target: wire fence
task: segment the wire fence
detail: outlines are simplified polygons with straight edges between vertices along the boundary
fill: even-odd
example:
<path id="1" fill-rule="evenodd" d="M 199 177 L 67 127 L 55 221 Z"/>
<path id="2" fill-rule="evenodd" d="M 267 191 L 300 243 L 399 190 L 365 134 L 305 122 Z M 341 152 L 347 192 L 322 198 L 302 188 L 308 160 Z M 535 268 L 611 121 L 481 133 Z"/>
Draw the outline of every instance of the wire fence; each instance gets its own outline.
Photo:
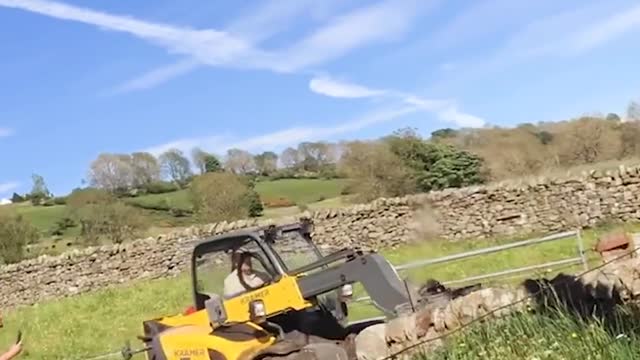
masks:
<path id="1" fill-rule="evenodd" d="M 407 346 L 391 354 L 383 359 L 381 360 L 389 360 L 394 359 L 410 350 L 415 349 L 436 341 L 441 340 L 460 332 L 501 311 L 512 307 L 522 303 L 539 295 L 548 289 L 541 287 L 538 291 L 533 292 L 518 300 L 496 308 L 452 330 L 435 337 L 425 339 Z M 575 276 L 575 278 L 581 278 L 588 274 L 601 269 L 611 264 L 640 251 L 638 246 L 607 261 L 603 262 L 599 265 L 584 271 Z M 562 278 L 559 282 L 568 281 L 573 281 L 573 278 Z M 619 339 L 615 339 L 610 343 L 605 344 L 607 347 Z"/>
<path id="2" fill-rule="evenodd" d="M 505 244 L 458 253 L 436 258 L 424 259 L 394 266 L 395 269 L 400 273 L 415 269 L 441 264 L 449 263 L 461 260 L 502 252 L 515 249 L 529 247 L 546 243 L 568 240 L 574 238 L 576 243 L 576 255 L 571 257 L 520 267 L 506 269 L 490 273 L 470 276 L 459 279 L 455 279 L 441 282 L 444 285 L 462 284 L 472 282 L 491 279 L 499 279 L 514 275 L 525 275 L 540 269 L 550 270 L 577 265 L 582 265 L 583 270 L 588 270 L 589 266 L 582 235 L 580 230 L 557 233 L 542 237 L 513 242 Z M 353 300 L 357 303 L 370 303 L 371 299 L 367 295 Z"/>

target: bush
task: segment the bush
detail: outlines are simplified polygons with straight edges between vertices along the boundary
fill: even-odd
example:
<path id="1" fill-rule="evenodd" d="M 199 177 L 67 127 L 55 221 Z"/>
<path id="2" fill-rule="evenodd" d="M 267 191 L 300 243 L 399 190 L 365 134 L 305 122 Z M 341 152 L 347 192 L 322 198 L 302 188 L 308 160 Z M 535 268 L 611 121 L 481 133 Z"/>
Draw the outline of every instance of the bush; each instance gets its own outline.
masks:
<path id="1" fill-rule="evenodd" d="M 247 180 L 234 174 L 225 172 L 207 173 L 195 178 L 190 188 L 190 192 L 194 209 L 201 221 L 208 222 L 219 222 L 225 220 L 229 221 L 247 218 L 249 214 L 248 192 L 252 191 Z"/>
<path id="2" fill-rule="evenodd" d="M 340 164 L 342 170 L 349 178 L 353 179 L 352 188 L 357 195 L 353 200 L 365 202 L 381 197 L 394 197 L 404 195 L 415 191 L 415 181 L 411 171 L 398 156 L 391 152 L 389 146 L 383 142 L 352 142 L 346 149 Z"/>
<path id="3" fill-rule="evenodd" d="M 162 211 L 170 211 L 172 208 L 169 203 L 169 201 L 165 198 L 164 198 L 156 202 L 136 201 L 132 201 L 126 202 L 130 205 L 139 208 L 147 210 Z"/>
<path id="4" fill-rule="evenodd" d="M 247 205 L 248 209 L 248 213 L 250 217 L 258 217 L 263 214 L 264 208 L 262 202 L 258 193 L 253 189 L 251 189 L 246 196 Z"/>
<path id="5" fill-rule="evenodd" d="M 66 216 L 61 219 L 60 219 L 56 222 L 54 228 L 49 232 L 53 236 L 62 236 L 64 233 L 66 229 L 76 226 L 76 224 L 72 218 L 67 216 Z"/>
<path id="6" fill-rule="evenodd" d="M 179 188 L 176 184 L 168 182 L 160 181 L 155 181 L 157 182 L 152 182 L 146 185 L 144 190 L 150 194 L 160 194 L 165 193 L 174 192 L 179 190 Z"/>
<path id="7" fill-rule="evenodd" d="M 340 192 L 340 195 L 345 196 L 350 195 L 354 193 L 354 184 L 350 182 L 345 186 L 344 186 Z"/>
<path id="8" fill-rule="evenodd" d="M 264 200 L 264 205 L 269 208 L 289 207 L 297 205 L 295 203 L 288 199 L 283 197 L 279 197 L 277 198 L 268 198 Z"/>
<path id="9" fill-rule="evenodd" d="M 169 214 L 174 217 L 179 218 L 188 217 L 192 215 L 194 213 L 190 210 L 179 208 L 171 207 L 169 210 Z"/>
<path id="10" fill-rule="evenodd" d="M 128 239 L 132 239 L 138 236 L 140 231 L 148 227 L 146 220 L 138 210 L 124 203 L 105 191 L 96 189 L 84 189 L 72 192 L 68 199 L 68 202 L 72 216 L 81 225 L 81 235 L 85 242 L 91 245 L 98 244 L 101 238 L 105 238 L 114 243 L 121 243 Z"/>
<path id="11" fill-rule="evenodd" d="M 39 237 L 38 230 L 20 215 L 16 215 L 0 214 L 0 262 L 5 263 L 13 263 L 21 261 L 24 256 L 24 250 L 25 246 L 36 242 Z"/>

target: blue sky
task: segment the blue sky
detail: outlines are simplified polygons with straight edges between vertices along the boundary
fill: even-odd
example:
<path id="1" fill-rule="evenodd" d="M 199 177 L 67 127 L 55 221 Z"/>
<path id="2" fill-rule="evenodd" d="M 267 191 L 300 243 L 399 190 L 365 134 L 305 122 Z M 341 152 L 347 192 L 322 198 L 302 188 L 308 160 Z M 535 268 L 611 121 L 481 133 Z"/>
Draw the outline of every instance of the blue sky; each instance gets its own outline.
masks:
<path id="1" fill-rule="evenodd" d="M 563 119 L 594 111 L 623 113 L 628 102 L 640 96 L 640 48 L 635 45 L 640 34 L 640 4 L 635 0 L 588 1 L 584 0 L 402 0 L 362 1 L 358 0 L 168 1 L 86 1 L 0 0 L 0 174 L 0 197 L 30 190 L 31 173 L 43 175 L 53 193 L 63 194 L 80 185 L 90 162 L 101 152 L 161 151 L 174 146 L 188 151 L 195 146 L 220 154 L 232 146 L 253 151 L 276 150 L 308 140 L 331 140 L 376 137 L 405 126 L 415 127 L 425 134 L 442 127 L 501 125 Z"/>

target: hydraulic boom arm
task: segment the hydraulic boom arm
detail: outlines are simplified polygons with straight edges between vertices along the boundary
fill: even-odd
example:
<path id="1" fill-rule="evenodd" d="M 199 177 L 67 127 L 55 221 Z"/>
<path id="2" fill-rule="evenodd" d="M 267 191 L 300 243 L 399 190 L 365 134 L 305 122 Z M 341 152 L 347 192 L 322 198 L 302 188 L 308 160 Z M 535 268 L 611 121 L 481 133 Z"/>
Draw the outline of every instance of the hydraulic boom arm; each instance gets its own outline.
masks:
<path id="1" fill-rule="evenodd" d="M 375 305 L 389 316 L 396 316 L 399 307 L 408 305 L 411 299 L 403 280 L 399 277 L 392 265 L 383 257 L 376 253 L 369 254 L 352 254 L 353 258 L 339 265 L 298 278 L 298 284 L 303 298 L 307 299 L 327 292 L 346 284 L 357 282 L 361 283 Z"/>

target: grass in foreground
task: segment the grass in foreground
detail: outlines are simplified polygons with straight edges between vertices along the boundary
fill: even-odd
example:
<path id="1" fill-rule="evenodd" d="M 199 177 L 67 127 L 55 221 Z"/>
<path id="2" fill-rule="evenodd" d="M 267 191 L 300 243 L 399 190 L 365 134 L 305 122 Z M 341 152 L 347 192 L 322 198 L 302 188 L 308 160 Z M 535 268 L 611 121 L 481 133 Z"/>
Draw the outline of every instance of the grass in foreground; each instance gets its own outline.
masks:
<path id="1" fill-rule="evenodd" d="M 503 359 L 508 360 L 534 359 L 538 360 L 547 359 L 596 359 L 627 360 L 638 359 L 640 355 L 640 318 L 626 309 L 621 309 L 614 320 L 606 322 L 595 319 L 579 320 L 564 312 L 556 311 L 549 315 L 533 314 L 515 314 L 504 318 L 482 323 L 474 324 L 456 334 L 444 339 L 444 347 L 429 355 L 428 359 L 441 360 Z M 427 357 L 418 356 L 417 359 L 426 359 Z"/>
<path id="2" fill-rule="evenodd" d="M 17 329 L 23 329 L 27 351 L 23 359 L 71 359 L 87 357 L 116 350 L 128 339 L 137 344 L 135 336 L 141 333 L 143 320 L 179 312 L 192 303 L 190 285 L 187 275 L 176 278 L 150 281 L 125 287 L 120 287 L 60 300 L 43 303 L 37 306 L 22 308 L 5 315 L 5 329 L 0 330 L 0 349 L 5 348 L 14 340 Z M 417 283 L 432 278 L 443 281 L 541 262 L 545 262 L 576 254 L 576 247 L 573 238 L 561 241 L 512 250 L 500 253 L 452 263 L 445 265 L 427 267 L 400 274 L 409 277 L 412 282 Z M 508 239 L 456 242 L 430 241 L 394 250 L 386 250 L 382 253 L 395 265 L 420 259 L 436 257 L 489 246 L 508 241 Z M 361 302 L 350 306 L 350 317 L 355 320 L 380 315 L 376 308 Z M 591 247 L 599 233 L 606 230 L 601 229 L 584 233 L 585 247 Z M 565 270 L 571 272 L 581 271 L 578 267 Z M 357 296 L 363 295 L 360 288 Z M 553 272 L 544 275 L 552 276 Z"/>

